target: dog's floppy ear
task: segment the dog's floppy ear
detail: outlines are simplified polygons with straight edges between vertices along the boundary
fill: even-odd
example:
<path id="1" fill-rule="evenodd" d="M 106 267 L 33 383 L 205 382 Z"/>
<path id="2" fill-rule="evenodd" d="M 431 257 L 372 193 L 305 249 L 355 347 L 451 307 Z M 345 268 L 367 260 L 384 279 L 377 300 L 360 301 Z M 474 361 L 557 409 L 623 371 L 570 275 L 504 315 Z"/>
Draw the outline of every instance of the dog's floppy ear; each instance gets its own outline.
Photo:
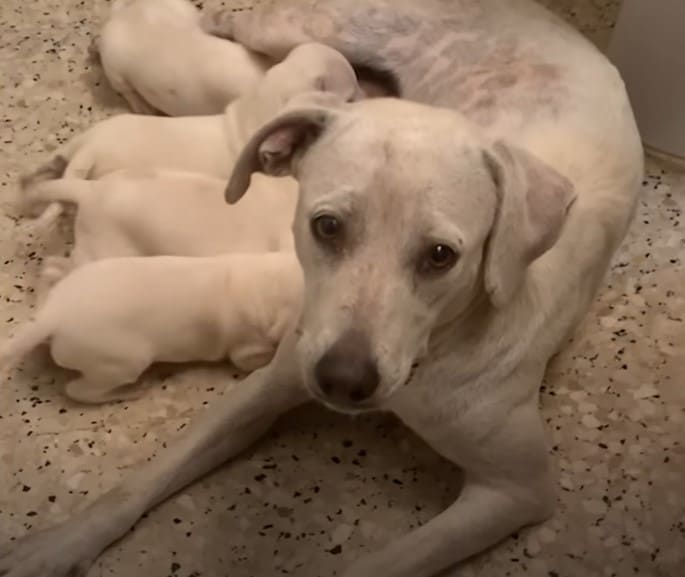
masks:
<path id="1" fill-rule="evenodd" d="M 285 176 L 293 173 L 293 164 L 321 134 L 332 120 L 334 112 L 322 107 L 311 106 L 306 108 L 294 109 L 290 107 L 284 112 L 260 128 L 251 138 L 241 153 L 234 168 L 225 191 L 226 201 L 231 204 L 237 202 L 244 194 L 249 186 L 252 173 L 259 172 L 274 176 Z"/>
<path id="2" fill-rule="evenodd" d="M 555 244 L 559 237 L 569 209 L 575 198 L 574 188 L 571 182 L 538 158 L 520 148 L 498 141 L 484 154 L 486 163 L 496 184 L 498 199 L 498 207 L 485 258 L 485 288 L 494 306 L 502 307 L 514 296 L 524 280 L 528 266 Z"/>

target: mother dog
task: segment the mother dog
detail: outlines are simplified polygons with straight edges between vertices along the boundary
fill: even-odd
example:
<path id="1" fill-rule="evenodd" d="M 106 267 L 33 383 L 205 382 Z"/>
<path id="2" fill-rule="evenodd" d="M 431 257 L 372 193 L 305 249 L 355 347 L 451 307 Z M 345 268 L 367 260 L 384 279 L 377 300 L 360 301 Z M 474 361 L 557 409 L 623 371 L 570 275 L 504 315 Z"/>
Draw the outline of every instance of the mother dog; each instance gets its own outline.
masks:
<path id="1" fill-rule="evenodd" d="M 642 150 L 620 76 L 596 49 L 558 19 L 527 0 L 274 0 L 257 3 L 252 10 L 216 13 L 205 22 L 211 31 L 279 59 L 298 43 L 317 39 L 342 51 L 354 64 L 395 74 L 404 102 L 388 99 L 288 110 L 261 129 L 246 147 L 227 188 L 228 201 L 236 202 L 246 189 L 251 172 L 294 175 L 302 187 L 294 226 L 297 253 L 305 271 L 305 305 L 299 324 L 283 342 L 273 362 L 236 387 L 193 428 L 153 461 L 142 464 L 118 487 L 63 524 L 25 538 L 6 551 L 0 561 L 0 575 L 7 577 L 61 577 L 83 575 L 100 552 L 127 532 L 147 510 L 251 444 L 283 412 L 313 397 L 332 408 L 349 413 L 377 409 L 394 412 L 438 451 L 464 469 L 466 483 L 458 499 L 440 515 L 343 571 L 344 577 L 428 577 L 492 545 L 524 525 L 544 520 L 553 509 L 555 488 L 538 409 L 538 391 L 546 364 L 586 310 L 633 215 L 642 171 Z"/>

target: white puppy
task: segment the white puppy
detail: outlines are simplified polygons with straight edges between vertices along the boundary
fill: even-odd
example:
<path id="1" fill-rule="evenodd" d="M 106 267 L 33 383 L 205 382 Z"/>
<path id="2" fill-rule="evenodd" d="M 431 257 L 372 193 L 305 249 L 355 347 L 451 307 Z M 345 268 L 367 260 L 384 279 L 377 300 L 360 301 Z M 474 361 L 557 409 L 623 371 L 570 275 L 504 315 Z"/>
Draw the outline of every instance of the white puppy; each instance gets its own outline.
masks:
<path id="1" fill-rule="evenodd" d="M 73 399 L 87 404 L 137 397 L 141 391 L 134 385 L 142 373 L 154 362 L 220 361 L 227 358 L 241 370 L 250 371 L 269 363 L 285 330 L 299 312 L 303 276 L 294 253 L 266 253 L 261 255 L 239 254 L 203 258 L 173 257 L 122 258 L 98 261 L 76 270 L 56 285 L 35 317 L 0 349 L 0 366 L 9 365 L 44 341 L 49 341 L 52 358 L 60 366 L 81 372 L 81 376 L 66 385 L 65 394 Z"/>
<path id="2" fill-rule="evenodd" d="M 353 68 L 339 52 L 320 44 L 309 43 L 294 48 L 284 61 L 271 68 L 252 91 L 228 105 L 224 114 L 192 117 L 172 118 L 124 114 L 104 120 L 73 139 L 47 164 L 22 179 L 25 184 L 36 179 L 71 177 L 96 179 L 114 171 L 127 168 L 147 169 L 155 167 L 198 172 L 228 179 L 235 160 L 251 135 L 297 96 L 318 91 L 323 96 L 338 97 L 346 101 L 359 99 L 361 94 Z"/>
<path id="3" fill-rule="evenodd" d="M 188 0 L 113 0 L 110 17 L 104 26 L 96 45 L 104 71 L 111 85 L 127 102 L 133 111 L 140 114 L 153 114 L 159 111 L 172 116 L 211 114 L 220 113 L 229 102 L 252 89 L 270 65 L 268 61 L 237 43 L 217 38 L 205 33 L 200 26 L 201 13 Z"/>
<path id="4" fill-rule="evenodd" d="M 74 247 L 69 259 L 46 258 L 45 279 L 50 285 L 72 268 L 97 260 L 114 257 L 170 255 L 187 256 L 210 256 L 233 252 L 293 251 L 291 225 L 294 215 L 298 188 L 294 179 L 286 178 L 275 179 L 255 174 L 246 201 L 233 205 L 227 204 L 224 198 L 225 180 L 194 173 L 151 170 L 145 174 L 138 171 L 118 171 L 99 180 L 65 179 L 43 181 L 28 189 L 24 198 L 31 211 L 40 212 L 49 202 L 72 203 L 77 206 L 74 228 Z"/>

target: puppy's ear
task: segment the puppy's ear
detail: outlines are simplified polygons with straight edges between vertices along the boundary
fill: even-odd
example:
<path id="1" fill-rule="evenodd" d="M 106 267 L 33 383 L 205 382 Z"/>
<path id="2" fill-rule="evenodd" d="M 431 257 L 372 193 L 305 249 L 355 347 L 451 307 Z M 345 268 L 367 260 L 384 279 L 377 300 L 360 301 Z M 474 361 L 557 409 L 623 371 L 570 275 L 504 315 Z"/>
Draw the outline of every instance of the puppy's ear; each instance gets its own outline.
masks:
<path id="1" fill-rule="evenodd" d="M 520 148 L 498 141 L 493 145 L 492 149 L 484 153 L 485 161 L 495 183 L 498 197 L 498 207 L 485 258 L 485 288 L 494 306 L 503 307 L 515 294 L 523 282 L 529 265 L 554 245 L 558 239 L 570 207 L 575 199 L 575 192 L 571 182 L 538 158 Z"/>
<path id="2" fill-rule="evenodd" d="M 325 108 L 312 107 L 297 109 L 287 107 L 285 111 L 262 127 L 254 134 L 241 153 L 235 166 L 225 191 L 226 201 L 230 204 L 237 202 L 244 194 L 249 186 L 252 173 L 259 172 L 274 176 L 293 175 L 293 165 L 320 136 L 333 119 L 333 112 Z"/>

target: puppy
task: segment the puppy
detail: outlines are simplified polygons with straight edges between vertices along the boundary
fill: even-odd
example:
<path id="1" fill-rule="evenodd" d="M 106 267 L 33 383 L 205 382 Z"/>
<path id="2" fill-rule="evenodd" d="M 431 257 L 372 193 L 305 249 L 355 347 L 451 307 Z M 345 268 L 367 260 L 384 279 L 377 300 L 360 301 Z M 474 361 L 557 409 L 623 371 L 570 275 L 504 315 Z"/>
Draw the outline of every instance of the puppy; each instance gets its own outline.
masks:
<path id="1" fill-rule="evenodd" d="M 270 64 L 267 60 L 236 43 L 214 37 L 204 32 L 200 25 L 201 14 L 190 1 L 183 0 L 113 0 L 110 17 L 95 44 L 104 71 L 113 89 L 123 97 L 134 112 L 140 114 L 154 114 L 159 111 L 172 116 L 219 114 L 229 102 L 251 90 L 261 78 Z"/>
<path id="2" fill-rule="evenodd" d="M 274 179 L 258 174 L 253 178 L 249 195 L 240 204 L 228 205 L 224 199 L 225 180 L 193 173 L 152 170 L 145 173 L 130 170 L 113 173 L 99 180 L 61 179 L 41 182 L 27 190 L 24 199 L 32 212 L 41 212 L 48 203 L 73 203 L 77 208 L 74 224 L 74 246 L 69 259 L 48 258 L 43 269 L 43 280 L 50 286 L 72 268 L 97 260 L 114 257 L 170 255 L 187 256 L 209 256 L 235 252 L 294 251 L 291 225 L 294 215 L 298 188 L 293 178 Z"/>
<path id="3" fill-rule="evenodd" d="M 44 179 L 67 177 L 96 179 L 116 170 L 128 168 L 147 169 L 155 167 L 203 173 L 226 179 L 230 176 L 235 159 L 250 136 L 297 96 L 309 93 L 319 93 L 323 97 L 333 97 L 348 101 L 360 99 L 361 94 L 353 68 L 340 53 L 323 45 L 311 43 L 294 48 L 284 61 L 270 69 L 252 91 L 228 105 L 224 114 L 171 118 L 124 114 L 104 120 L 73 139 L 48 163 L 40 167 L 32 174 L 22 178 L 22 186 Z"/>
<path id="4" fill-rule="evenodd" d="M 74 271 L 55 286 L 34 318 L 0 349 L 0 365 L 6 367 L 44 341 L 49 341 L 52 358 L 59 366 L 81 372 L 81 376 L 65 385 L 65 394 L 76 401 L 94 403 L 133 398 L 142 393 L 136 382 L 145 369 L 155 362 L 219 361 L 226 358 L 241 370 L 250 371 L 269 363 L 286 328 L 299 312 L 302 278 L 300 267 L 293 253 L 265 253 L 261 254 L 236 254 L 203 258 L 174 257 L 121 258 L 98 261 Z"/>

